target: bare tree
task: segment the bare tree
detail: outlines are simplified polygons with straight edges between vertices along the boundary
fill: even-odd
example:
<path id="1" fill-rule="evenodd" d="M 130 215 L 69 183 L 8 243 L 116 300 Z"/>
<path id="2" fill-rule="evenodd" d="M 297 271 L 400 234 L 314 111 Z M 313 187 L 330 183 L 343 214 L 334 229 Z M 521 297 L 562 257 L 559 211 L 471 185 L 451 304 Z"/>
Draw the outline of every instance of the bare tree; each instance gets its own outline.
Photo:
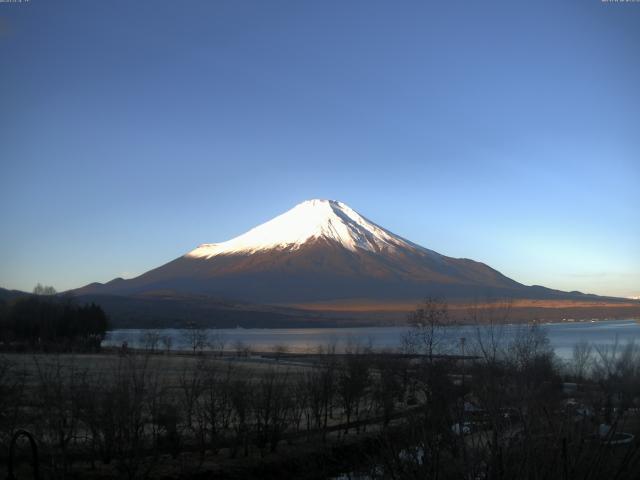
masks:
<path id="1" fill-rule="evenodd" d="M 234 414 L 234 418 L 232 423 L 234 431 L 234 441 L 231 448 L 231 457 L 235 458 L 240 448 L 242 448 L 245 457 L 249 455 L 249 438 L 250 434 L 249 419 L 251 403 L 251 387 L 247 379 L 242 376 L 237 376 L 230 384 L 230 399 Z"/>
<path id="2" fill-rule="evenodd" d="M 200 456 L 200 465 L 204 459 L 206 445 L 206 438 L 207 430 L 205 410 L 202 403 L 203 403 L 205 376 L 204 360 L 199 360 L 194 364 L 185 364 L 184 368 L 179 378 L 180 392 L 180 409 L 185 418 L 184 425 L 187 434 L 196 440 Z"/>
<path id="3" fill-rule="evenodd" d="M 248 357 L 251 353 L 251 346 L 245 343 L 241 340 L 236 340 L 234 343 L 233 349 L 235 350 L 236 354 L 236 356 L 240 357 L 242 356 L 244 357 Z"/>
<path id="4" fill-rule="evenodd" d="M 507 353 L 511 364 L 522 370 L 526 369 L 534 362 L 541 357 L 552 357 L 554 354 L 545 331 L 538 324 L 529 324 L 527 325 L 519 325 L 515 330 L 515 334 L 508 346 Z"/>
<path id="5" fill-rule="evenodd" d="M 575 344 L 572 351 L 571 371 L 576 379 L 582 379 L 589 374 L 593 360 L 593 346 L 588 342 L 583 340 Z"/>
<path id="6" fill-rule="evenodd" d="M 56 295 L 57 293 L 56 289 L 52 286 L 43 286 L 43 285 L 39 283 L 34 287 L 33 292 L 33 294 L 38 295 L 45 295 L 47 296 Z"/>
<path id="7" fill-rule="evenodd" d="M 223 333 L 216 330 L 210 335 L 209 339 L 209 343 L 213 351 L 217 353 L 218 356 L 223 356 L 225 347 L 227 343 L 227 339 Z"/>
<path id="8" fill-rule="evenodd" d="M 1 451 L 3 455 L 7 455 L 9 451 L 5 451 L 4 447 L 9 444 L 10 438 L 14 431 L 21 421 L 24 415 L 23 408 L 25 401 L 24 393 L 26 372 L 17 368 L 17 364 L 2 356 L 0 359 L 0 439 Z"/>
<path id="9" fill-rule="evenodd" d="M 161 338 L 160 332 L 156 330 L 145 330 L 141 336 L 140 341 L 144 349 L 145 349 L 154 354 L 159 345 Z"/>
<path id="10" fill-rule="evenodd" d="M 283 344 L 277 344 L 279 345 L 274 345 L 272 349 L 275 355 L 276 359 L 276 361 L 279 361 L 281 357 L 282 357 L 289 352 L 289 348 L 287 345 Z"/>
<path id="11" fill-rule="evenodd" d="M 208 338 L 208 331 L 194 322 L 188 322 L 183 331 L 183 339 L 187 346 L 192 350 L 193 354 L 201 352 L 209 345 Z"/>
<path id="12" fill-rule="evenodd" d="M 346 418 L 346 426 L 345 433 L 349 432 L 349 423 L 354 419 L 359 420 L 361 404 L 370 380 L 369 360 L 362 353 L 358 348 L 347 352 L 344 362 L 338 374 L 338 392 L 342 401 L 342 405 Z"/>
<path id="13" fill-rule="evenodd" d="M 481 357 L 482 361 L 488 364 L 495 364 L 504 356 L 507 341 L 506 328 L 511 312 L 511 300 L 487 300 L 485 304 L 480 304 L 478 301 L 471 305 L 467 312 L 467 322 L 475 328 L 475 334 L 471 341 L 470 349 L 473 354 Z"/>
<path id="14" fill-rule="evenodd" d="M 171 352 L 173 342 L 173 338 L 169 335 L 163 335 L 160 339 L 165 351 L 167 354 Z"/>
<path id="15" fill-rule="evenodd" d="M 263 456 L 265 452 L 264 450 L 268 444 L 271 452 L 275 452 L 284 432 L 288 426 L 289 414 L 291 407 L 291 398 L 289 387 L 288 374 L 270 370 L 262 375 L 254 389 L 251 399 L 252 410 L 255 430 L 255 440 Z"/>
<path id="16" fill-rule="evenodd" d="M 61 357 L 57 356 L 50 360 L 41 361 L 38 357 L 34 357 L 37 374 L 36 402 L 39 412 L 38 424 L 41 429 L 40 436 L 50 441 L 54 448 L 52 459 L 52 466 L 64 476 L 71 466 L 70 447 L 79 430 L 80 414 L 77 402 L 72 401 L 78 394 L 87 374 L 86 370 L 78 368 L 73 357 L 68 365 L 63 364 Z"/>
<path id="17" fill-rule="evenodd" d="M 408 352 L 415 353 L 423 353 L 427 357 L 429 361 L 433 361 L 434 355 L 443 353 L 445 346 L 445 341 L 444 328 L 449 322 L 448 308 L 446 302 L 440 299 L 429 297 L 417 307 L 415 311 L 411 312 L 408 317 L 408 322 L 411 328 L 407 334 L 403 338 L 404 349 Z"/>
<path id="18" fill-rule="evenodd" d="M 218 441 L 224 432 L 230 429 L 232 418 L 233 410 L 231 398 L 231 388 L 233 377 L 238 374 L 232 365 L 228 365 L 224 372 L 220 372 L 218 365 L 215 361 L 202 362 L 203 374 L 203 402 L 202 407 L 204 415 L 208 445 L 214 452 L 218 450 Z"/>
<path id="19" fill-rule="evenodd" d="M 594 361 L 592 370 L 594 379 L 599 383 L 605 396 L 605 405 L 603 406 L 607 423 L 614 422 L 614 412 L 616 417 L 622 415 L 626 409 L 630 407 L 640 394 L 638 385 L 640 381 L 640 348 L 633 341 L 627 342 L 624 346 L 619 343 L 617 336 L 613 345 L 597 345 L 595 349 L 597 354 Z"/>
<path id="20" fill-rule="evenodd" d="M 402 399 L 404 391 L 402 380 L 403 380 L 403 373 L 409 366 L 402 360 L 391 360 L 380 356 L 375 359 L 375 364 L 378 374 L 373 385 L 373 393 L 377 408 L 383 412 L 383 425 L 388 427 L 397 402 Z"/>

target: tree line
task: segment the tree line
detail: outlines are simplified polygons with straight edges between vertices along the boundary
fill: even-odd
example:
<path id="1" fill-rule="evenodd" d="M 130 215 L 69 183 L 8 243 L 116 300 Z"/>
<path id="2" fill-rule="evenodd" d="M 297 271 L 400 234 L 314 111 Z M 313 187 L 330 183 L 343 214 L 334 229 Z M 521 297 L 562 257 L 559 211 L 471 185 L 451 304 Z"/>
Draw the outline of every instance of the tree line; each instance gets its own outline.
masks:
<path id="1" fill-rule="evenodd" d="M 38 285 L 34 290 L 34 294 L 19 298 L 10 303 L 0 304 L 0 343 L 5 349 L 76 350 L 98 350 L 109 326 L 109 321 L 101 307 L 93 303 L 84 305 L 76 304 L 72 298 L 56 296 L 54 288 Z"/>

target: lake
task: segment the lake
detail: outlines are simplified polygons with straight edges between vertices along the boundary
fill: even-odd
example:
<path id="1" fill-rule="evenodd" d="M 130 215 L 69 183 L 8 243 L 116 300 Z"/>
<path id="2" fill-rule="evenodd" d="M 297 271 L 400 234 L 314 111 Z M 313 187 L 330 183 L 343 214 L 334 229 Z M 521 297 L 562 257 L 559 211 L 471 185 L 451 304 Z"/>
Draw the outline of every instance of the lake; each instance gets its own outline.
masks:
<path id="1" fill-rule="evenodd" d="M 271 351 L 277 346 L 283 346 L 290 352 L 311 352 L 335 343 L 337 351 L 343 351 L 350 344 L 370 345 L 376 349 L 396 349 L 401 346 L 403 336 L 407 333 L 409 327 L 362 327 L 358 328 L 306 328 L 284 329 L 207 329 L 208 338 L 215 340 L 223 339 L 227 349 L 235 349 L 237 344 L 241 343 L 256 351 Z M 634 320 L 619 320 L 552 323 L 539 325 L 547 334 L 551 345 L 559 357 L 567 359 L 571 357 L 573 346 L 580 341 L 587 341 L 595 345 L 613 345 L 616 341 L 622 344 L 632 341 L 640 341 L 640 323 Z M 478 336 L 478 328 L 481 335 L 489 332 L 488 327 L 464 326 L 451 326 L 444 329 L 452 353 L 459 353 L 460 338 L 464 338 L 470 347 Z M 149 331 L 135 328 L 109 331 L 102 345 L 107 346 L 120 346 L 125 341 L 132 347 L 143 346 L 143 335 Z M 172 340 L 172 349 L 189 349 L 184 329 L 162 329 L 157 332 L 163 336 L 170 336 Z M 506 339 L 513 337 L 521 326 L 515 325 L 505 325 L 496 328 L 497 333 Z"/>

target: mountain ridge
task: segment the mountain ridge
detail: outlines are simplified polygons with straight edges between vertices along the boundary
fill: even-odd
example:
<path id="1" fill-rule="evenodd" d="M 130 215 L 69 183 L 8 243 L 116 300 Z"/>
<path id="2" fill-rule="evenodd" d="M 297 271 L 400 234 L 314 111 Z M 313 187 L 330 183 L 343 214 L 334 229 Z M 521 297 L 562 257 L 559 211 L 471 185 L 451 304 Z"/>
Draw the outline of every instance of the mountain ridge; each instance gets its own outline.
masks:
<path id="1" fill-rule="evenodd" d="M 346 305 L 351 299 L 402 305 L 430 296 L 442 297 L 454 302 L 476 299 L 506 299 L 521 298 L 537 300 L 596 300 L 601 297 L 575 292 L 565 292 L 540 286 L 526 286 L 483 263 L 471 259 L 449 257 L 409 241 L 374 223 L 342 202 L 316 199 L 303 202 L 284 213 L 226 242 L 201 244 L 178 258 L 131 279 L 116 278 L 104 284 L 90 284 L 74 291 L 78 296 L 141 296 L 164 291 L 176 298 L 190 299 L 205 296 L 263 305 L 284 307 L 318 304 Z"/>

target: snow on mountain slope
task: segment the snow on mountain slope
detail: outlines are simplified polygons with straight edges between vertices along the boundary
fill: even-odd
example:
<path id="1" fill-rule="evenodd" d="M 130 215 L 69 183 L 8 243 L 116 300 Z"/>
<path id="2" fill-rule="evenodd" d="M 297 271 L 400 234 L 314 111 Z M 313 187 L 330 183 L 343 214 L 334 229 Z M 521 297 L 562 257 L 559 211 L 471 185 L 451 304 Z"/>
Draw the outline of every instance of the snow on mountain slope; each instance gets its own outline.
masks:
<path id="1" fill-rule="evenodd" d="M 354 251 L 360 249 L 372 252 L 387 250 L 393 251 L 404 248 L 417 249 L 425 253 L 435 253 L 395 235 L 365 218 L 345 204 L 337 201 L 313 199 L 303 202 L 281 215 L 248 231 L 248 232 L 224 243 L 202 244 L 184 256 L 192 258 L 208 258 L 225 254 L 251 254 L 262 250 L 277 249 L 296 250 L 309 241 L 316 239 L 325 239 L 335 242 L 349 250 Z"/>
<path id="2" fill-rule="evenodd" d="M 451 258 L 420 246 L 396 235 L 365 218 L 343 203 L 330 200 L 309 200 L 229 241 L 215 244 L 203 244 L 188 253 L 132 279 L 92 285 L 79 289 L 77 293 L 129 295 L 151 292 L 172 292 L 182 294 L 202 294 L 260 303 L 280 304 L 350 298 L 398 299 L 419 298 L 427 294 L 470 298 L 484 294 L 489 290 L 510 296 L 512 291 L 523 286 L 486 265 L 472 260 Z"/>

